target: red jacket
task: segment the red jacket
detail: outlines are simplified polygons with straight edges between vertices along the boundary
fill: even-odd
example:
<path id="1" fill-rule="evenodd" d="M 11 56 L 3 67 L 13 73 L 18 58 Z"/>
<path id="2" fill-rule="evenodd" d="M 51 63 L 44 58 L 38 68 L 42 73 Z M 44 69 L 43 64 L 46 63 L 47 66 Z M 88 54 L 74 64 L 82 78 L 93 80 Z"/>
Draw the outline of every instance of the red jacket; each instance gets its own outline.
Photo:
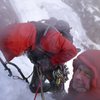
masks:
<path id="1" fill-rule="evenodd" d="M 0 47 L 2 50 L 5 56 L 8 61 L 18 56 L 25 51 L 27 51 L 28 48 L 32 46 L 33 51 L 34 50 L 36 46 L 35 44 L 36 34 L 36 28 L 34 24 L 29 22 L 27 23 L 20 23 L 8 26 L 2 33 L 3 33 L 3 38 L 1 35 L 0 37 L 0 41 L 1 41 L 0 45 L 1 45 Z M 63 63 L 69 60 L 74 57 L 77 53 L 75 46 L 68 40 L 64 37 L 55 29 L 50 28 L 47 32 L 46 35 L 47 36 L 42 37 L 41 41 L 40 42 L 42 48 L 46 51 L 48 51 L 54 53 L 54 57 L 53 55 L 50 60 L 52 63 L 53 64 L 58 64 Z"/>
<path id="2" fill-rule="evenodd" d="M 90 90 L 86 91 L 88 92 L 82 93 L 77 93 L 72 87 L 70 83 L 70 87 L 69 94 L 65 96 L 63 100 L 100 100 L 100 50 L 88 50 L 78 56 L 76 60 L 74 62 L 74 67 L 75 67 L 79 66 L 77 62 L 78 59 L 92 70 L 94 74 L 94 76 L 92 80 Z M 77 69 L 76 67 L 75 69 Z"/>

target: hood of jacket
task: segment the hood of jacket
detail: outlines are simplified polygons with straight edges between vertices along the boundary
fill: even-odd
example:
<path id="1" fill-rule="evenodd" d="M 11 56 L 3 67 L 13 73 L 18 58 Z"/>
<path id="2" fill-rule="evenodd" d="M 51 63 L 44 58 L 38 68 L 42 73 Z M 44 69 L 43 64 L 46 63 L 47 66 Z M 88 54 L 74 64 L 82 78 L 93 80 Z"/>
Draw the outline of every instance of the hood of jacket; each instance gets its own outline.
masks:
<path id="1" fill-rule="evenodd" d="M 94 75 L 93 80 L 92 78 L 91 90 L 94 89 L 92 90 L 96 90 L 100 88 L 100 50 L 88 50 L 79 55 L 75 61 L 74 60 L 73 66 L 76 67 L 76 70 L 79 63 L 77 63 L 78 61 L 76 60 L 78 60 L 85 64 L 86 65 L 93 71 Z"/>

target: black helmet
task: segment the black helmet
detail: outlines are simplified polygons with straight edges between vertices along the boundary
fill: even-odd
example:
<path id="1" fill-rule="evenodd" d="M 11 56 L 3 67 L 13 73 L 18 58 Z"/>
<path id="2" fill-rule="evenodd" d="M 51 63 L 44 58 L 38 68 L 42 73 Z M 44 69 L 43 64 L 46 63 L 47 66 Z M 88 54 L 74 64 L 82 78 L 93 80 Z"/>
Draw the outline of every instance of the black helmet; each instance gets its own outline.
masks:
<path id="1" fill-rule="evenodd" d="M 63 36 L 70 40 L 72 42 L 73 42 L 73 38 L 71 34 L 70 35 L 70 30 L 71 28 L 68 23 L 62 20 L 58 20 L 55 25 L 56 29 L 61 32 Z"/>

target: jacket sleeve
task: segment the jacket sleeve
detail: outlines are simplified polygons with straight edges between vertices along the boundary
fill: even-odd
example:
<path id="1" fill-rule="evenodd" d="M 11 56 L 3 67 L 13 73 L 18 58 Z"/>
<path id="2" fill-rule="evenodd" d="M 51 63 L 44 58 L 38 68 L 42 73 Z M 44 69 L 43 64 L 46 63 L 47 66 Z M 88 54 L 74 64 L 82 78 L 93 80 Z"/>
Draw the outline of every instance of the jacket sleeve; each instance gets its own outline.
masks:
<path id="1" fill-rule="evenodd" d="M 60 45 L 61 45 L 60 47 L 60 51 L 51 58 L 51 62 L 53 65 L 65 63 L 66 62 L 73 58 L 75 55 L 76 57 L 77 52 L 76 48 L 70 41 L 63 37 L 61 37 L 58 39 Z"/>
<path id="2" fill-rule="evenodd" d="M 35 41 L 36 31 L 35 26 L 31 23 L 15 23 L 17 24 L 12 24 L 5 28 L 4 32 L 5 34 L 4 38 L 5 38 L 3 41 L 3 51 L 5 56 L 8 62 L 9 61 L 13 59 L 13 58 L 21 55 L 32 45 L 32 47 L 33 49 L 35 45 Z"/>

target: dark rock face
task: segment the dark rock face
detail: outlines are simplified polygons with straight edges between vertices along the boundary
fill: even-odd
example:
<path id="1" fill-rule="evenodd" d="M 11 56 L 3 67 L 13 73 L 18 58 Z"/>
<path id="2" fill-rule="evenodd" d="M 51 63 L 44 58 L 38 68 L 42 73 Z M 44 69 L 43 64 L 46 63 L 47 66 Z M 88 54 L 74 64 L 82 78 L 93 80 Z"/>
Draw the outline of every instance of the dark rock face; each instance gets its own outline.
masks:
<path id="1" fill-rule="evenodd" d="M 5 26 L 9 24 L 18 22 L 18 20 L 19 22 L 18 17 L 14 11 L 9 1 L 10 0 L 0 0 L 0 29 L 4 28 Z"/>
<path id="2" fill-rule="evenodd" d="M 80 18 L 84 28 L 86 31 L 86 33 L 90 39 L 94 42 L 98 44 L 100 44 L 100 0 L 61 0 L 73 8 L 77 14 L 78 14 Z"/>

